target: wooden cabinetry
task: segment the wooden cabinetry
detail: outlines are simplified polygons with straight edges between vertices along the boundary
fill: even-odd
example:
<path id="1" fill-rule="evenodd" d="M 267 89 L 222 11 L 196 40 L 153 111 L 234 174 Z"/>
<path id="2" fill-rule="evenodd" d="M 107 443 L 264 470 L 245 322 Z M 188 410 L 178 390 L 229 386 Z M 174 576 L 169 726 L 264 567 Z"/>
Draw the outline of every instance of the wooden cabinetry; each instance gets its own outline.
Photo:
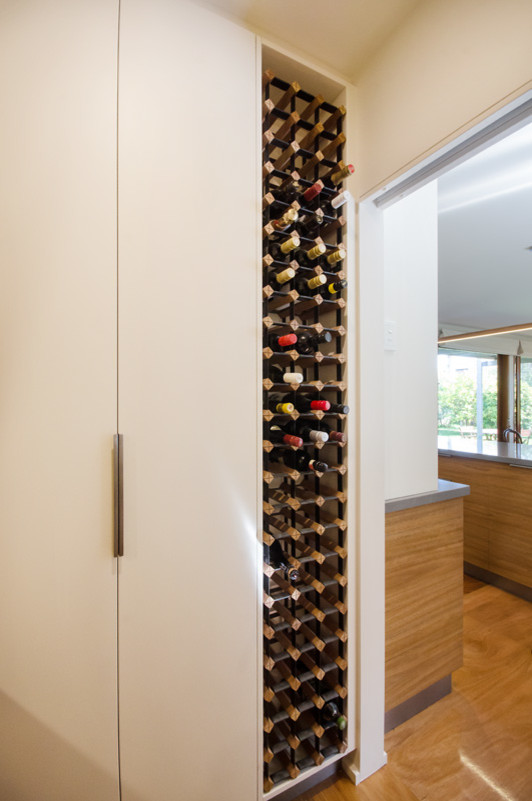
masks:
<path id="1" fill-rule="evenodd" d="M 439 474 L 441 478 L 468 484 L 471 488 L 469 496 L 464 499 L 464 561 L 527 587 L 532 587 L 532 470 L 517 465 L 486 460 L 459 457 L 439 456 Z"/>
<path id="2" fill-rule="evenodd" d="M 386 711 L 393 709 L 447 676 L 462 664 L 462 498 L 450 500 L 388 513 L 386 521 Z"/>

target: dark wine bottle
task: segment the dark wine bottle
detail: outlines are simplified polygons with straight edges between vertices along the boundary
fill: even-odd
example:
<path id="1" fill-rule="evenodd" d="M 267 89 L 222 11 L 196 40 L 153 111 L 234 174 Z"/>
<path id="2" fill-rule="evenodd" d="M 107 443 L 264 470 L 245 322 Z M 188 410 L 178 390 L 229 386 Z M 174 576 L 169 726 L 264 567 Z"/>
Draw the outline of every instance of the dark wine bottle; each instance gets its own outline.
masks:
<path id="1" fill-rule="evenodd" d="M 305 237 L 312 238 L 317 237 L 324 219 L 324 214 L 321 208 L 317 208 L 314 212 L 306 214 L 299 219 L 297 227 L 299 232 Z"/>
<path id="2" fill-rule="evenodd" d="M 321 712 L 322 718 L 326 721 L 334 721 L 339 730 L 343 730 L 347 727 L 347 719 L 340 711 L 337 705 L 333 702 L 326 703 Z"/>
<path id="3" fill-rule="evenodd" d="M 296 423 L 296 428 L 298 433 L 302 437 L 304 441 L 310 440 L 312 442 L 319 442 L 324 443 L 328 441 L 329 437 L 327 432 L 315 429 L 307 420 L 298 420 Z"/>
<path id="4" fill-rule="evenodd" d="M 279 335 L 275 334 L 270 334 L 268 337 L 268 345 L 275 351 L 282 351 L 287 348 L 293 348 L 296 344 L 298 340 L 298 336 L 293 333 Z"/>
<path id="5" fill-rule="evenodd" d="M 269 546 L 268 563 L 277 570 L 278 569 L 283 569 L 288 580 L 292 582 L 298 581 L 299 577 L 299 574 L 296 568 L 291 565 L 278 540 L 274 540 L 274 542 Z"/>
<path id="6" fill-rule="evenodd" d="M 347 435 L 343 432 L 337 430 L 333 430 L 325 421 L 320 421 L 316 424 L 319 430 L 326 432 L 328 435 L 330 442 L 347 442 Z"/>
<path id="7" fill-rule="evenodd" d="M 326 412 L 331 410 L 331 404 L 329 401 L 320 399 L 312 399 L 298 393 L 296 397 L 293 400 L 288 396 L 283 397 L 281 402 L 290 403 L 300 412 L 305 413 L 311 411 L 324 411 Z"/>
<path id="8" fill-rule="evenodd" d="M 264 438 L 273 443 L 284 444 L 299 448 L 303 447 L 303 439 L 299 436 L 289 433 L 282 427 L 275 424 L 265 424 L 263 428 Z"/>
<path id="9" fill-rule="evenodd" d="M 320 344 L 329 343 L 332 341 L 332 334 L 328 331 L 324 331 L 320 333 L 313 332 L 306 330 L 304 330 L 297 334 L 297 342 L 294 346 L 297 351 L 302 354 L 311 354 L 317 351 Z"/>
<path id="10" fill-rule="evenodd" d="M 300 384 L 303 380 L 303 373 L 288 371 L 276 365 L 270 365 L 268 376 L 270 380 L 277 384 Z"/>
<path id="11" fill-rule="evenodd" d="M 274 450 L 270 455 L 273 461 L 279 461 L 290 467 L 300 471 L 305 471 L 309 470 L 319 472 L 323 472 L 329 468 L 325 462 L 315 459 L 303 450 L 293 451 L 289 450 L 285 451 L 280 451 Z"/>
<path id="12" fill-rule="evenodd" d="M 339 292 L 343 289 L 347 287 L 347 280 L 341 280 L 339 281 L 326 282 L 323 286 L 320 287 L 320 293 L 323 297 L 327 299 L 331 299 Z"/>
<path id="13" fill-rule="evenodd" d="M 328 411 L 332 413 L 347 414 L 349 413 L 349 406 L 343 404 L 335 403 L 331 403 Z"/>

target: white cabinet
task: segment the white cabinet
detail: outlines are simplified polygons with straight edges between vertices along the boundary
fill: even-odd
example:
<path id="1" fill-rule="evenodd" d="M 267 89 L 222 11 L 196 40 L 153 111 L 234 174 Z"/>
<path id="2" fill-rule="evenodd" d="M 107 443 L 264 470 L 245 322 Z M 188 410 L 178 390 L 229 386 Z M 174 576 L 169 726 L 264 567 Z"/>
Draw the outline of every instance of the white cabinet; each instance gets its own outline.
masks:
<path id="1" fill-rule="evenodd" d="M 118 796 L 117 694 L 116 686 L 117 566 L 112 554 L 111 442 L 116 426 L 116 95 L 117 3 L 91 0 L 15 2 L 2 2 L 0 33 L 0 278 L 0 778 L 0 798 L 9 801 L 115 801 Z"/>
<path id="2" fill-rule="evenodd" d="M 13 1 L 4 5 L 0 37 L 0 96 L 4 115 L 0 135 L 1 386 L 0 417 L 0 797 L 17 801 L 118 801 L 118 729 L 120 729 L 122 801 L 210 801 L 215 797 L 247 801 L 257 796 L 259 749 L 259 556 L 258 517 L 259 421 L 258 100 L 254 34 L 187 2 L 121 0 L 119 88 L 117 84 L 118 4 L 95 0 L 35 0 L 24 9 Z M 119 564 L 112 554 L 112 439 L 118 424 L 124 443 L 125 553 Z"/>
<path id="3" fill-rule="evenodd" d="M 257 582 L 258 352 L 257 171 L 257 102 L 254 35 L 192 4 L 147 0 L 123 0 L 121 18 L 119 144 L 119 428 L 124 438 L 125 555 L 120 561 L 119 591 L 120 733 L 123 801 L 210 801 L 214 798 L 248 801 L 256 797 L 258 778 L 257 686 L 258 682 Z"/>

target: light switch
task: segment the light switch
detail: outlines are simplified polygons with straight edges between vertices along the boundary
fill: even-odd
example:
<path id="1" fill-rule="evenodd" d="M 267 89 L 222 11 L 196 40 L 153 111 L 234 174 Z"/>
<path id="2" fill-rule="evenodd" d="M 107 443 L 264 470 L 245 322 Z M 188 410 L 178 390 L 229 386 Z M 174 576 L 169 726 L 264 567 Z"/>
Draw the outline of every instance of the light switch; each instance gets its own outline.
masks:
<path id="1" fill-rule="evenodd" d="M 391 351 L 397 350 L 397 336 L 396 323 L 393 321 L 386 321 L 384 325 L 384 350 Z"/>

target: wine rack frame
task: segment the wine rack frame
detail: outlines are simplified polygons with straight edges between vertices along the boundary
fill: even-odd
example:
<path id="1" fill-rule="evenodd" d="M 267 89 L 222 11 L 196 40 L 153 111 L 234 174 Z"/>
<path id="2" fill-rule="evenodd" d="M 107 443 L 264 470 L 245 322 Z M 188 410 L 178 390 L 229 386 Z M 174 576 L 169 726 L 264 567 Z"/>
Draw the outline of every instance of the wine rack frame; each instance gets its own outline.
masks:
<path id="1" fill-rule="evenodd" d="M 264 610 L 264 790 L 265 794 L 347 750 L 347 729 L 340 730 L 335 721 L 323 720 L 323 706 L 332 700 L 344 717 L 347 710 L 347 442 L 304 442 L 303 451 L 329 465 L 323 472 L 301 470 L 275 460 L 279 453 L 297 449 L 268 440 L 268 427 L 275 423 L 293 434 L 300 420 L 318 427 L 322 421 L 346 435 L 346 413 L 316 411 L 279 414 L 272 406 L 272 395 L 282 395 L 295 400 L 300 396 L 325 399 L 335 404 L 346 405 L 346 288 L 329 297 L 296 291 L 297 278 L 325 275 L 327 282 L 344 280 L 343 259 L 330 267 L 327 257 L 346 242 L 345 206 L 334 210 L 328 204 L 332 197 L 343 191 L 345 183 L 333 184 L 329 176 L 343 165 L 345 108 L 331 104 L 266 70 L 263 74 L 263 380 L 264 470 L 263 474 Z M 271 334 L 299 333 L 330 331 L 333 341 L 319 347 L 315 354 L 302 356 L 295 350 L 276 351 L 271 346 Z M 300 234 L 300 247 L 283 255 L 278 246 L 318 207 L 326 210 L 317 235 Z M 325 185 L 317 197 L 307 203 L 300 193 L 295 202 L 278 200 L 282 187 L 294 179 L 306 190 L 319 180 Z M 290 563 L 300 570 L 300 580 L 291 584 L 286 572 L 269 564 L 269 546 L 277 539 Z M 270 376 L 272 365 L 304 373 L 302 384 L 277 384 Z M 273 231 L 272 220 L 278 219 L 291 206 L 297 209 L 300 220 L 283 231 Z M 326 253 L 311 263 L 303 254 L 318 242 L 325 244 Z M 291 267 L 296 276 L 278 286 L 275 275 Z"/>

